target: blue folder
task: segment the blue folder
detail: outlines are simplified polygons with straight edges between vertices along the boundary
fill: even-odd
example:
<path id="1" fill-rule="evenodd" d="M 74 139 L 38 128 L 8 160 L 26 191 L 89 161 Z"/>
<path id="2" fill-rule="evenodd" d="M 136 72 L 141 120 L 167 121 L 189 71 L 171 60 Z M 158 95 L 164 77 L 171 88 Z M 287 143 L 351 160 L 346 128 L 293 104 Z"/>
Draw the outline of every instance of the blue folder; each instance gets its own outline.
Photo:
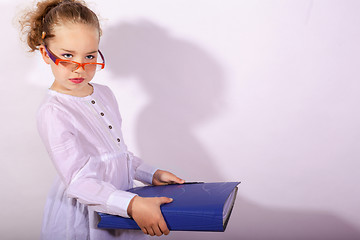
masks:
<path id="1" fill-rule="evenodd" d="M 142 197 L 169 197 L 174 199 L 172 203 L 165 204 L 161 206 L 161 210 L 169 230 L 186 231 L 216 231 L 221 232 L 225 231 L 228 222 L 232 211 L 236 196 L 237 190 L 237 185 L 241 182 L 216 182 L 214 183 L 178 184 L 159 186 L 149 186 L 133 188 L 127 191 L 137 194 Z M 98 213 L 100 217 L 98 228 L 111 229 L 140 229 L 137 224 L 132 218 L 128 218 L 102 213 Z"/>

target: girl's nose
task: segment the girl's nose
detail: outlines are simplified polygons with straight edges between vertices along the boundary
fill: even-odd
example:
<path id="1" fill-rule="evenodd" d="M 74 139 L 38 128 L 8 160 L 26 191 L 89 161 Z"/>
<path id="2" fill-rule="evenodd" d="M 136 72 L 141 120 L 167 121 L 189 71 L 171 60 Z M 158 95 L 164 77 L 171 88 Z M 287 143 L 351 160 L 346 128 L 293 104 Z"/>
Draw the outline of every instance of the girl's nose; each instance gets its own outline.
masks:
<path id="1" fill-rule="evenodd" d="M 75 69 L 72 71 L 77 73 L 80 72 L 84 72 L 85 70 L 85 66 L 81 64 L 79 64 L 76 69 Z"/>

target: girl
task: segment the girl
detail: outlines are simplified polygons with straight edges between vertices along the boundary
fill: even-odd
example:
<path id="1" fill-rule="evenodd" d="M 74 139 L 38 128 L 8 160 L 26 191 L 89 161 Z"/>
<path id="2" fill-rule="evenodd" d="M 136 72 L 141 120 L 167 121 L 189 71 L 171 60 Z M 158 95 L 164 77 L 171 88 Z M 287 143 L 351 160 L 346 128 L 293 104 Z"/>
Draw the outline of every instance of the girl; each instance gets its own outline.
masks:
<path id="1" fill-rule="evenodd" d="M 148 165 L 128 151 L 121 132 L 121 119 L 115 97 L 108 87 L 90 82 L 97 71 L 105 68 L 105 59 L 98 47 L 101 33 L 98 18 L 83 2 L 76 0 L 46 0 L 38 3 L 35 10 L 27 13 L 21 21 L 23 31 L 27 37 L 27 42 L 32 51 L 39 50 L 44 61 L 50 65 L 55 79 L 38 111 L 38 127 L 40 135 L 53 162 L 59 176 L 52 187 L 45 206 L 42 233 L 42 239 L 82 239 L 143 239 L 147 237 L 143 233 L 153 236 L 167 235 L 169 232 L 160 210 L 160 205 L 173 201 L 168 198 L 142 198 L 126 191 L 133 186 L 134 179 L 156 185 L 172 183 L 183 183 L 184 181 L 170 172 L 159 170 Z M 98 220 L 96 211 L 132 218 L 137 222 L 143 232 L 127 230 L 101 230 L 96 227 Z"/>

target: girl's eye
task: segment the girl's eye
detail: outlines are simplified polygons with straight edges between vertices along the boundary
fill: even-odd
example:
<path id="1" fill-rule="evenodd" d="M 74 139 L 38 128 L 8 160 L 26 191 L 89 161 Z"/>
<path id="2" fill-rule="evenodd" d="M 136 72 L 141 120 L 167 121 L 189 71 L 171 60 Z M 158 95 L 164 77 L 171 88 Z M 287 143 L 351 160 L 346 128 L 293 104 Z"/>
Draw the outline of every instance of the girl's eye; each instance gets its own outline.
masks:
<path id="1" fill-rule="evenodd" d="M 71 54 L 63 54 L 61 55 L 65 58 L 72 58 L 74 56 Z"/>
<path id="2" fill-rule="evenodd" d="M 86 55 L 86 59 L 91 60 L 92 60 L 96 57 L 92 55 L 88 55 L 87 57 Z"/>

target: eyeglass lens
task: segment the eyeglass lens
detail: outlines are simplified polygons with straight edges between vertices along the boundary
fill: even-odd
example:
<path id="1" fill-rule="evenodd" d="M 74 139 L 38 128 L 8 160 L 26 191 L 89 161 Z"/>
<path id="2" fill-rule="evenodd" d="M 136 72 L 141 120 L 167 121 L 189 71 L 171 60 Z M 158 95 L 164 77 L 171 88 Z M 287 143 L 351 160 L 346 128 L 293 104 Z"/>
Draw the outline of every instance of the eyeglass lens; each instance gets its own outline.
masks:
<path id="1" fill-rule="evenodd" d="M 71 71 L 73 71 L 79 68 L 80 66 L 79 64 L 71 62 L 63 61 L 59 61 L 59 64 Z M 87 71 L 98 71 L 102 69 L 102 65 L 98 64 L 88 64 L 84 65 L 84 70 Z"/>

